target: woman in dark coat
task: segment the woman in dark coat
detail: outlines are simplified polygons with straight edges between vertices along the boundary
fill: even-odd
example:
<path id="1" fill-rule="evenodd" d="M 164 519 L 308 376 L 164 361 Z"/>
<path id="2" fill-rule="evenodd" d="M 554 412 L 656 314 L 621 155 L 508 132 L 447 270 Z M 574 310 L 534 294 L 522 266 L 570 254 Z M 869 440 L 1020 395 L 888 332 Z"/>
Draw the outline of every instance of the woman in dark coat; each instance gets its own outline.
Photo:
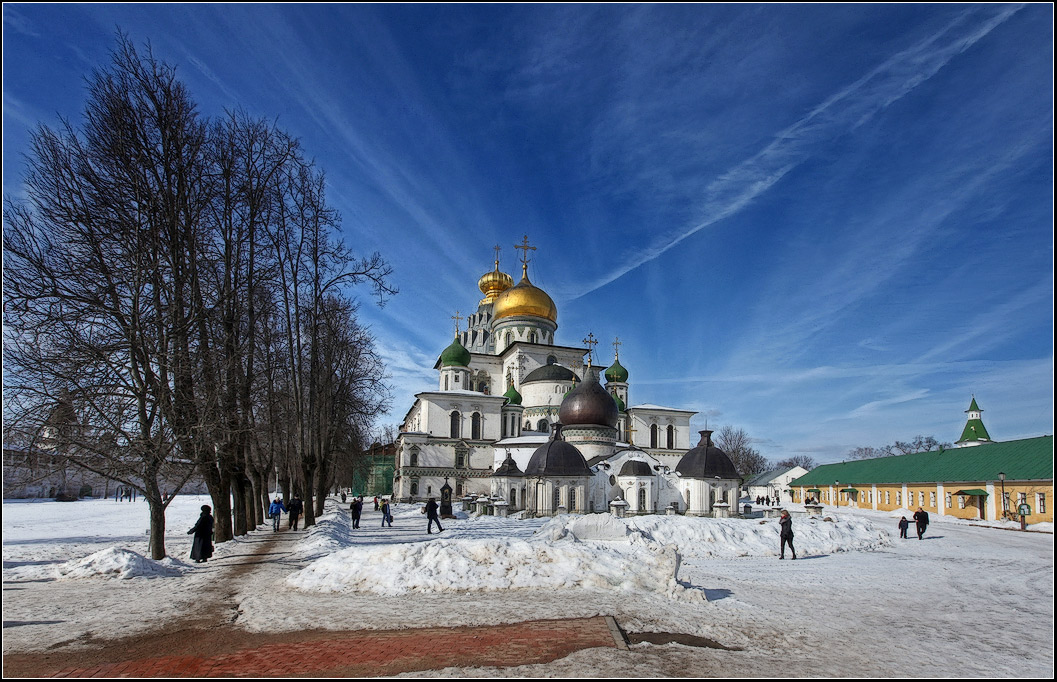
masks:
<path id="1" fill-rule="evenodd" d="M 781 530 L 780 535 L 781 546 L 779 559 L 784 559 L 784 551 L 787 544 L 792 554 L 792 559 L 796 560 L 796 554 L 793 545 L 793 540 L 792 521 L 788 511 L 783 510 L 779 521 Z"/>
<path id="2" fill-rule="evenodd" d="M 196 563 L 202 563 L 212 556 L 213 552 L 213 546 L 212 542 L 214 522 L 211 512 L 211 508 L 207 504 L 201 507 L 202 512 L 196 524 L 188 533 L 194 536 L 190 558 L 194 559 Z"/>

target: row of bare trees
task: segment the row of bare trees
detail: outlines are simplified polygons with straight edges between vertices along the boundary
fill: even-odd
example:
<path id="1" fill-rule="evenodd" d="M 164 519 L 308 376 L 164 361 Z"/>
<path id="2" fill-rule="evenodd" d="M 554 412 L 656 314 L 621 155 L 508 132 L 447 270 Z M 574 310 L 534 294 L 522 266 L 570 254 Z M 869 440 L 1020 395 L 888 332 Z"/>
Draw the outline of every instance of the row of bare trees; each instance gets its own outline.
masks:
<path id="1" fill-rule="evenodd" d="M 267 121 L 234 112 L 212 121 L 202 116 L 173 69 L 120 35 L 109 66 L 88 78 L 88 100 L 80 129 L 65 121 L 58 130 L 40 126 L 33 136 L 23 199 L 4 198 L 5 422 L 37 437 L 37 444 L 60 449 L 75 463 L 139 489 L 150 505 L 152 558 L 164 557 L 164 510 L 176 487 L 195 470 L 205 481 L 213 501 L 218 543 L 263 523 L 272 481 L 307 498 L 305 525 L 313 524 L 340 460 L 363 446 L 375 415 L 388 407 L 389 394 L 370 333 L 357 322 L 356 285 L 369 286 L 380 303 L 393 293 L 390 266 L 377 254 L 360 259 L 340 240 L 338 215 L 326 204 L 324 176 L 304 155 L 297 141 Z M 56 413 L 76 415 L 60 424 Z"/>

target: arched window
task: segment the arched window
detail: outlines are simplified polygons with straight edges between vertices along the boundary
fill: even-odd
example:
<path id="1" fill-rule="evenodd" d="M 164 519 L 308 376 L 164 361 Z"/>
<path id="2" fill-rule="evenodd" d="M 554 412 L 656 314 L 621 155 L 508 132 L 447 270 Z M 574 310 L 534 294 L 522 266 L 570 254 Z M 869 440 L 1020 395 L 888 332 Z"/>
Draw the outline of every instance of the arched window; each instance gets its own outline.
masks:
<path id="1" fill-rule="evenodd" d="M 449 390 L 449 376 L 445 373 L 444 380 L 444 390 Z"/>
<path id="2" fill-rule="evenodd" d="M 418 467 L 418 452 L 414 450 L 410 452 L 410 459 L 409 466 L 414 467 Z"/>
<path id="3" fill-rule="evenodd" d="M 568 512 L 577 512 L 576 503 L 576 491 L 575 487 L 570 487 L 568 495 L 569 497 L 569 503 Z"/>
<path id="4" fill-rule="evenodd" d="M 549 428 L 549 422 L 545 419 L 541 419 L 538 423 L 538 432 L 547 432 Z"/>
<path id="5" fill-rule="evenodd" d="M 638 511 L 646 511 L 647 499 L 646 488 L 640 488 L 638 492 Z"/>
<path id="6" fill-rule="evenodd" d="M 658 428 L 656 424 L 652 424 L 650 428 L 651 446 L 653 448 L 658 448 Z"/>
<path id="7" fill-rule="evenodd" d="M 667 449 L 674 449 L 675 437 L 675 428 L 672 424 L 667 427 Z"/>
<path id="8" fill-rule="evenodd" d="M 560 495 L 560 488 L 556 485 L 553 490 L 553 497 L 552 501 L 553 503 L 552 507 L 555 511 L 561 506 Z"/>
<path id="9" fill-rule="evenodd" d="M 546 364 L 549 365 L 553 365 L 557 363 L 557 358 L 553 355 L 549 355 L 546 360 Z"/>
<path id="10" fill-rule="evenodd" d="M 450 436 L 453 438 L 457 438 L 461 437 L 461 417 L 460 412 L 456 411 L 451 414 L 450 425 Z"/>
<path id="11" fill-rule="evenodd" d="M 410 494 L 413 498 L 418 495 L 418 490 L 419 490 L 417 481 L 412 481 L 410 485 Z"/>
<path id="12" fill-rule="evenodd" d="M 511 488 L 509 495 L 509 503 L 512 508 L 515 508 L 517 505 L 517 492 L 516 488 Z"/>
<path id="13" fill-rule="evenodd" d="M 529 343 L 533 343 L 533 344 L 537 342 L 537 335 L 534 331 L 529 334 Z"/>
<path id="14" fill-rule="evenodd" d="M 476 440 L 480 440 L 482 436 L 482 418 L 479 412 L 474 412 L 471 418 L 471 439 Z"/>

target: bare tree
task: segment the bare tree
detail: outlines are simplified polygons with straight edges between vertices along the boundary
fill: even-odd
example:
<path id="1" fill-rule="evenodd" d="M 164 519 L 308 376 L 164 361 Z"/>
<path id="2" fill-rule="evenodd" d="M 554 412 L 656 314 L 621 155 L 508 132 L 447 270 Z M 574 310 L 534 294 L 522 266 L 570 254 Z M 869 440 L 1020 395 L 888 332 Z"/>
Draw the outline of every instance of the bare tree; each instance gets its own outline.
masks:
<path id="1" fill-rule="evenodd" d="M 752 441 L 747 432 L 743 429 L 727 425 L 717 431 L 714 440 L 717 446 L 728 455 L 740 475 L 745 477 L 768 470 L 770 462 L 751 446 Z"/>
<path id="2" fill-rule="evenodd" d="M 807 470 L 811 470 L 817 465 L 814 459 L 807 455 L 796 455 L 791 457 L 778 461 L 775 466 L 780 467 L 794 467 L 799 466 Z"/>
<path id="3" fill-rule="evenodd" d="M 939 442 L 935 437 L 918 435 L 909 441 L 896 441 L 892 444 L 879 447 L 863 446 L 852 449 L 846 455 L 848 459 L 869 459 L 947 449 L 953 446 L 950 442 Z"/>

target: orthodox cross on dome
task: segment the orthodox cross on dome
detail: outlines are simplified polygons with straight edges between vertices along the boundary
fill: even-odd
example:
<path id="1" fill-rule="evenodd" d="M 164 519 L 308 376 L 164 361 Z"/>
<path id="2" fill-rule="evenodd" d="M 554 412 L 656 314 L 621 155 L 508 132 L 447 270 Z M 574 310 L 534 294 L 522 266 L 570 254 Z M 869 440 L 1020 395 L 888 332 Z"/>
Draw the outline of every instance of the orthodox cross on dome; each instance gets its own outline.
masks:
<path id="1" fill-rule="evenodd" d="M 528 252 L 536 250 L 536 247 L 529 245 L 528 239 L 527 235 L 524 235 L 522 244 L 515 244 L 514 248 L 524 252 L 521 258 L 521 261 L 523 265 L 523 275 L 527 277 L 527 265 L 530 260 Z"/>
<path id="2" fill-rule="evenodd" d="M 588 367 L 593 366 L 593 351 L 598 342 L 593 335 L 593 333 L 589 332 L 588 336 L 581 341 L 588 347 Z"/>
<path id="3" fill-rule="evenodd" d="M 464 318 L 460 315 L 460 311 L 457 310 L 455 315 L 451 317 L 455 323 L 455 334 L 457 338 L 460 330 L 459 328 L 459 324 Z"/>
<path id="4" fill-rule="evenodd" d="M 499 256 L 501 249 L 500 245 L 494 245 L 495 257 L 495 265 L 497 271 L 499 267 Z"/>
<path id="5" fill-rule="evenodd" d="M 619 337 L 615 337 L 613 344 L 615 356 L 616 360 L 619 361 L 619 347 L 623 344 L 619 341 Z"/>

